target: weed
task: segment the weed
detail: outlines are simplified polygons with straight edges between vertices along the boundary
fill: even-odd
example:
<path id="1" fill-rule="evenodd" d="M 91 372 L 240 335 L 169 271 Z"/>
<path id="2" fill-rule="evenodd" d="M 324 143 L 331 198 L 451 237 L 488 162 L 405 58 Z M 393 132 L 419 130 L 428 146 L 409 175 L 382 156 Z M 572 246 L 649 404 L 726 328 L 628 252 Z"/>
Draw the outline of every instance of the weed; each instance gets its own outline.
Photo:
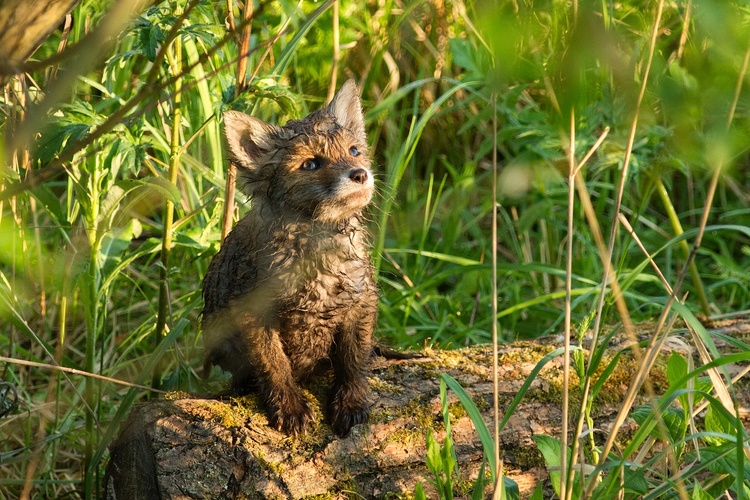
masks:
<path id="1" fill-rule="evenodd" d="M 465 0 L 336 2 L 285 2 L 217 2 L 190 0 L 157 3 L 81 0 L 30 59 L 10 69 L 0 64 L 2 183 L 0 194 L 0 351 L 2 355 L 0 483 L 9 496 L 97 496 L 106 449 L 133 403 L 167 390 L 202 391 L 225 383 L 215 372 L 206 382 L 195 373 L 203 352 L 198 325 L 199 283 L 226 230 L 253 201 L 230 190 L 218 118 L 225 109 L 245 110 L 267 121 L 285 122 L 321 106 L 311 99 L 353 75 L 362 87 L 380 194 L 371 218 L 381 297 L 378 334 L 392 345 L 454 347 L 490 341 L 496 324 L 500 340 L 528 339 L 564 331 L 566 340 L 577 337 L 573 327 L 592 316 L 581 352 L 568 343 L 545 356 L 566 356 L 565 389 L 567 414 L 579 417 L 558 442 L 545 440 L 548 461 L 559 460 L 561 496 L 605 494 L 644 498 L 746 496 L 747 434 L 736 407 L 735 380 L 725 367 L 747 360 L 745 340 L 707 330 L 699 319 L 747 310 L 750 303 L 750 200 L 748 196 L 748 9 L 736 0 L 583 2 Z M 591 411 L 623 355 L 608 355 L 605 324 L 622 323 L 626 332 L 643 319 L 654 321 L 653 336 L 628 348 L 636 370 L 618 423 L 632 416 L 640 428 L 620 450 L 616 425 L 605 444 L 588 438 L 596 427 Z M 677 321 L 688 328 L 684 364 L 670 355 L 661 386 L 648 376 Z M 484 448 L 491 473 L 497 465 L 491 435 Z M 505 420 L 528 390 L 532 376 L 503 414 Z M 635 394 L 648 393 L 650 405 L 633 409 Z M 112 381 L 151 385 L 151 392 Z M 734 349 L 728 354 L 716 347 L 719 341 Z"/>

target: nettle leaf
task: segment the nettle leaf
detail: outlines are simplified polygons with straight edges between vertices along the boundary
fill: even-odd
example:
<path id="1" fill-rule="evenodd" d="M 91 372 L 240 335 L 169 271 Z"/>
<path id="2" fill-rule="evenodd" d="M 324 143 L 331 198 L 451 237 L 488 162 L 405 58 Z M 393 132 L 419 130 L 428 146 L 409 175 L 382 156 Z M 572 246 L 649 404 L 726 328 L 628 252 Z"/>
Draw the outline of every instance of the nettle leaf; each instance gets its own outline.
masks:
<path id="1" fill-rule="evenodd" d="M 671 388 L 678 390 L 686 387 L 685 383 L 678 386 L 675 384 L 688 374 L 688 365 L 686 360 L 678 352 L 672 352 L 669 358 L 666 369 L 666 376 Z M 690 410 L 689 398 L 687 394 L 683 394 L 677 397 L 684 410 Z"/>
<path id="2" fill-rule="evenodd" d="M 669 442 L 676 443 L 684 438 L 688 427 L 688 421 L 685 417 L 684 411 L 680 408 L 669 408 L 662 416 L 669 435 Z M 657 426 L 654 430 L 658 435 L 659 426 Z"/>
<path id="3" fill-rule="evenodd" d="M 561 442 L 559 439 L 544 435 L 534 435 L 532 437 L 543 456 L 549 472 L 550 480 L 557 495 L 560 496 L 561 474 Z M 581 495 L 581 489 L 580 472 L 574 473 L 573 495 L 575 499 Z M 566 450 L 568 461 L 570 460 L 570 448 Z"/>
<path id="4" fill-rule="evenodd" d="M 110 173 L 110 177 L 115 178 L 122 177 L 127 174 L 136 174 L 146 155 L 145 148 L 143 144 L 138 143 L 136 138 L 132 137 L 129 133 L 123 132 L 124 128 L 119 131 L 119 135 L 109 146 L 109 150 L 104 159 L 103 168 Z"/>
<path id="5" fill-rule="evenodd" d="M 650 433 L 652 437 L 674 443 L 684 438 L 688 426 L 688 422 L 682 409 L 670 407 L 661 415 L 668 434 L 666 437 L 662 434 L 660 426 L 654 426 Z M 650 405 L 642 405 L 634 408 L 630 415 L 641 427 L 652 417 L 653 409 Z"/>
<path id="6" fill-rule="evenodd" d="M 670 386 L 673 386 L 688 373 L 688 368 L 687 363 L 683 357 L 677 352 L 672 352 L 667 363 L 666 374 Z"/>
<path id="7" fill-rule="evenodd" d="M 706 468 L 713 473 L 721 476 L 728 475 L 735 478 L 740 470 L 742 471 L 742 480 L 745 484 L 750 483 L 750 468 L 744 466 L 740 468 L 737 459 L 736 447 L 735 443 L 727 443 L 717 446 L 708 446 L 701 448 L 699 454 L 694 451 L 686 453 L 684 463 L 696 462 L 696 464 L 705 464 Z M 730 486 L 737 482 L 728 479 L 721 487 L 735 489 Z M 713 494 L 717 491 L 712 487 L 708 491 Z"/>
<path id="8" fill-rule="evenodd" d="M 707 431 L 708 431 L 732 435 L 736 435 L 735 423 L 730 421 L 726 416 L 725 412 L 716 409 L 714 405 L 710 405 L 707 409 L 704 423 Z M 728 442 L 728 440 L 713 436 L 705 436 L 703 439 L 708 443 L 715 446 L 719 446 Z"/>
<path id="9" fill-rule="evenodd" d="M 630 415 L 635 421 L 641 427 L 652 414 L 652 407 L 645 405 L 638 405 L 633 408 Z"/>
<path id="10" fill-rule="evenodd" d="M 697 480 L 694 483 L 692 492 L 691 496 L 691 500 L 713 500 L 715 497 L 705 490 Z"/>
<path id="11" fill-rule="evenodd" d="M 260 100 L 265 104 L 272 102 L 278 106 L 282 114 L 288 117 L 298 118 L 299 112 L 303 105 L 299 100 L 299 96 L 291 91 L 289 87 L 282 85 L 278 85 L 274 79 L 269 78 L 256 80 L 252 86 L 243 95 L 252 96 L 252 102 L 258 102 L 255 100 Z M 236 104 L 233 108 L 238 109 Z M 240 105 L 243 102 L 239 101 Z"/>
<path id="12" fill-rule="evenodd" d="M 200 40 L 208 44 L 215 44 L 221 37 L 223 27 L 215 24 L 199 23 L 194 24 L 189 24 L 184 27 L 181 32 L 197 40 Z"/>

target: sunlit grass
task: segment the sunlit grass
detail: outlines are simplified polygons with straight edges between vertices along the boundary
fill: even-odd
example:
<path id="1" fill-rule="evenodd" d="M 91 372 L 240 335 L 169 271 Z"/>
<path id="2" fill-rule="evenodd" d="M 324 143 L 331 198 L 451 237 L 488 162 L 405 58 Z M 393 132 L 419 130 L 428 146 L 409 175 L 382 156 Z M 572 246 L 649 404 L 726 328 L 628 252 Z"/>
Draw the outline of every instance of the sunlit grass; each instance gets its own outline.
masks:
<path id="1" fill-rule="evenodd" d="M 744 481 L 729 471 L 711 484 L 695 485 L 716 461 L 729 460 L 738 472 L 745 431 L 726 404 L 703 387 L 704 365 L 725 366 L 695 317 L 750 310 L 750 216 L 747 168 L 748 93 L 741 75 L 748 37 L 748 11 L 732 2 L 678 2 L 665 5 L 656 38 L 650 76 L 643 80 L 656 13 L 652 3 L 636 1 L 584 5 L 555 2 L 456 2 L 340 2 L 338 80 L 354 76 L 361 85 L 378 182 L 378 199 L 369 213 L 381 294 L 378 335 L 392 345 L 455 347 L 490 341 L 493 320 L 505 341 L 565 331 L 566 261 L 570 257 L 570 326 L 581 325 L 602 299 L 601 324 L 621 322 L 624 310 L 636 320 L 658 317 L 680 273 L 699 230 L 714 172 L 721 168 L 705 234 L 681 288 L 679 318 L 693 327 L 695 347 L 704 344 L 709 356 L 687 370 L 672 357 L 671 391 L 638 413 L 643 430 L 624 453 L 603 456 L 594 442 L 580 443 L 590 465 L 605 458 L 603 489 L 617 490 L 620 464 L 637 457 L 649 496 L 739 490 Z M 224 109 L 241 109 L 275 123 L 297 118 L 320 106 L 331 84 L 333 15 L 329 3 L 264 2 L 252 14 L 246 90 L 235 92 L 239 37 L 226 31 L 226 4 L 199 0 L 144 7 L 96 59 L 86 35 L 112 15 L 102 0 L 84 0 L 75 8 L 70 32 L 55 31 L 33 58 L 38 62 L 54 55 L 62 45 L 83 47 L 82 55 L 29 68 L 28 75 L 11 77 L 0 97 L 4 188 L 0 203 L 0 356 L 63 366 L 148 385 L 154 372 L 163 389 L 201 390 L 200 281 L 221 240 L 226 164 L 219 117 Z M 6 363 L 0 372 L 18 393 L 18 408 L 1 419 L 0 484 L 15 497 L 26 487 L 50 498 L 74 492 L 95 497 L 108 445 L 134 400 L 149 397 L 146 391 L 33 366 Z M 498 315 L 492 318 L 491 237 L 493 138 L 499 155 Z M 621 290 L 620 311 L 605 280 L 603 260 L 591 224 L 597 221 L 605 238 L 624 216 L 631 227 L 612 233 L 611 266 Z M 569 219 L 570 134 L 578 162 L 608 130 L 583 167 Z M 710 405 L 714 436 L 706 436 L 694 416 L 699 404 Z M 670 436 L 658 435 L 659 413 L 683 412 Z M 663 462 L 685 475 L 656 487 Z M 61 71 L 72 83 L 43 106 Z M 250 204 L 239 188 L 231 215 L 238 218 Z M 596 345 L 586 367 L 595 371 L 603 345 Z M 618 185 L 626 155 L 630 163 L 619 202 Z M 675 449 L 673 455 L 653 451 L 653 439 Z M 234 2 L 236 31 L 243 29 L 241 6 Z M 738 341 L 734 361 L 742 361 L 748 347 Z M 494 138 L 492 112 L 497 112 L 499 131 Z M 712 380 L 732 391 L 730 380 Z"/>

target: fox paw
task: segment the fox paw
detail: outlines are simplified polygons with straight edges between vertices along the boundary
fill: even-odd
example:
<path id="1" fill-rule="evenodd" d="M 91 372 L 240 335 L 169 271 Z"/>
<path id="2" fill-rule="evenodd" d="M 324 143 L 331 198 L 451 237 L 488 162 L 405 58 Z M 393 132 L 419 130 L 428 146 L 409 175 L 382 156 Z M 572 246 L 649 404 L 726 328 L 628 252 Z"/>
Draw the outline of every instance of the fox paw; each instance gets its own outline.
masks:
<path id="1" fill-rule="evenodd" d="M 300 434 L 305 432 L 309 425 L 315 421 L 314 413 L 309 403 L 301 393 L 292 396 L 288 396 L 279 400 L 278 404 L 273 404 L 269 405 L 269 424 L 273 427 L 287 434 L 294 435 Z"/>
<path id="2" fill-rule="evenodd" d="M 353 398 L 344 391 L 339 389 L 333 396 L 329 405 L 329 412 L 331 425 L 334 432 L 341 437 L 346 437 L 353 426 L 367 422 L 370 410 L 368 402 L 363 398 Z"/>

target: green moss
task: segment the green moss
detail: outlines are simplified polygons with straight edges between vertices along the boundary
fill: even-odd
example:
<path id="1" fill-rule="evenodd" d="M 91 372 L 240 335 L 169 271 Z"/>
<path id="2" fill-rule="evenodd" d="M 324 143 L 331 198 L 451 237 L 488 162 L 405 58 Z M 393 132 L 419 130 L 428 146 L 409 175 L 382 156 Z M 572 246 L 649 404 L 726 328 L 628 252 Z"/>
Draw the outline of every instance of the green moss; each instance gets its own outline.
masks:
<path id="1" fill-rule="evenodd" d="M 244 426 L 248 419 L 252 416 L 250 411 L 240 405 L 235 405 L 217 401 L 208 401 L 205 407 L 210 411 L 213 420 L 227 428 L 231 428 Z"/>
<path id="2" fill-rule="evenodd" d="M 457 402 L 449 403 L 448 408 L 450 417 L 452 422 L 460 418 L 468 415 L 466 410 L 461 402 L 455 401 Z"/>
<path id="3" fill-rule="evenodd" d="M 417 398 L 412 400 L 404 407 L 403 414 L 410 420 L 416 423 L 417 426 L 423 429 L 435 429 L 435 421 L 434 414 L 431 409 L 429 404 L 421 398 Z"/>
<path id="4" fill-rule="evenodd" d="M 480 412 L 489 409 L 491 405 L 487 397 L 481 394 L 476 394 L 472 399 L 475 405 Z"/>
<path id="5" fill-rule="evenodd" d="M 507 456 L 512 456 L 513 460 L 512 460 L 514 468 L 517 468 L 525 471 L 537 468 L 547 468 L 543 457 L 540 451 L 534 446 L 529 446 L 527 447 L 520 447 L 509 449 L 503 449 L 503 454 Z"/>
<path id="6" fill-rule="evenodd" d="M 164 399 L 172 401 L 174 400 L 189 399 L 193 397 L 193 396 L 186 392 L 177 390 L 178 391 L 169 391 L 164 395 Z"/>
<path id="7" fill-rule="evenodd" d="M 414 427 L 400 429 L 394 432 L 387 438 L 386 442 L 393 442 L 408 445 L 412 445 L 418 443 L 424 443 L 427 432 L 429 430 L 439 431 L 442 427 L 442 421 L 437 421 L 430 405 L 422 398 L 416 398 L 398 410 L 396 414 L 384 416 L 379 414 L 376 418 L 387 418 L 387 421 L 393 420 L 397 418 L 402 418 L 408 422 L 414 422 Z"/>
<path id="8" fill-rule="evenodd" d="M 601 409 L 617 406 L 621 403 L 625 390 L 631 383 L 633 374 L 640 368 L 630 353 L 625 353 L 619 357 L 616 367 L 608 376 L 601 389 L 592 402 L 593 413 L 597 413 Z M 542 382 L 526 393 L 526 400 L 550 403 L 560 403 L 562 399 L 563 379 L 563 372 L 560 366 L 553 366 L 542 371 L 538 378 Z M 666 360 L 665 356 L 660 355 L 650 373 L 650 380 L 652 385 L 657 393 L 663 392 L 668 386 L 665 372 Z M 580 405 L 581 400 L 580 385 L 580 380 L 576 372 L 572 369 L 568 380 L 570 389 L 570 402 L 572 406 Z M 597 383 L 605 370 L 612 360 L 614 356 L 604 356 L 592 378 L 592 385 Z"/>
<path id="9" fill-rule="evenodd" d="M 519 342 L 513 344 L 513 348 L 507 352 L 500 352 L 498 355 L 498 361 L 501 366 L 507 367 L 525 364 L 536 364 L 548 354 L 555 349 L 555 345 L 530 342 Z"/>
<path id="10" fill-rule="evenodd" d="M 382 409 L 384 410 L 377 411 L 370 414 L 369 419 L 370 424 L 377 424 L 388 423 L 396 418 L 396 414 L 388 409 Z"/>
<path id="11" fill-rule="evenodd" d="M 240 396 L 231 398 L 230 401 L 235 405 L 242 411 L 247 412 L 254 414 L 263 413 L 265 410 L 263 405 L 257 395 L 250 394 L 248 395 Z"/>
<path id="12" fill-rule="evenodd" d="M 267 460 L 264 453 L 260 452 L 255 452 L 255 457 L 264 469 L 266 469 L 270 471 L 278 476 L 283 476 L 287 469 L 280 463 Z"/>
<path id="13" fill-rule="evenodd" d="M 267 419 L 263 408 L 256 395 L 249 395 L 240 397 L 231 398 L 229 402 L 217 400 L 207 400 L 201 407 L 209 413 L 209 418 L 223 426 L 229 428 L 234 428 L 246 425 L 247 422 L 252 421 L 256 422 L 261 425 L 267 425 Z"/>
<path id="14" fill-rule="evenodd" d="M 399 394 L 403 392 L 403 387 L 389 382 L 382 378 L 374 377 L 369 377 L 369 383 L 372 390 L 382 393 Z"/>
<path id="15" fill-rule="evenodd" d="M 426 432 L 423 428 L 404 429 L 399 429 L 389 435 L 385 443 L 394 443 L 401 444 L 407 447 L 410 447 L 420 443 L 424 443 Z"/>

